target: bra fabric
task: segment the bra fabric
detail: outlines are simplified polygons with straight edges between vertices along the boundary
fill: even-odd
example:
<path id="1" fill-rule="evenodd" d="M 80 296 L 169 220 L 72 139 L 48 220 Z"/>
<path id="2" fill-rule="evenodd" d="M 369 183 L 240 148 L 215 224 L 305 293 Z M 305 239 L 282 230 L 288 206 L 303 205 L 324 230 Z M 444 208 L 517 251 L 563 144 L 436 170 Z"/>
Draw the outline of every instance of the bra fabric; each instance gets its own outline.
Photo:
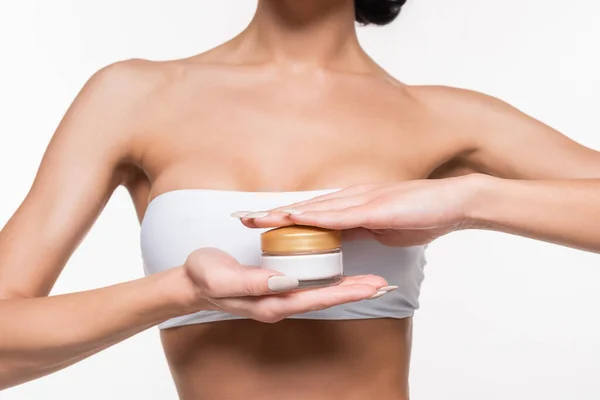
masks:
<path id="1" fill-rule="evenodd" d="M 244 265 L 260 265 L 260 235 L 266 229 L 248 229 L 230 214 L 240 210 L 266 210 L 309 199 L 336 190 L 327 190 L 292 192 L 248 192 L 195 189 L 182 189 L 162 193 L 151 201 L 142 220 L 140 235 L 141 251 L 145 274 L 149 275 L 182 265 L 190 253 L 197 249 L 205 247 L 215 247 L 227 252 Z M 342 246 L 344 275 L 376 274 L 385 278 L 391 286 L 396 284 L 399 288 L 375 300 L 368 300 L 336 306 L 328 309 L 295 315 L 289 318 L 331 320 L 411 317 L 419 306 L 420 287 L 424 277 L 425 255 L 425 246 L 405 247 L 388 247 L 372 240 L 344 241 Z M 243 318 L 218 311 L 202 311 L 196 313 L 171 319 L 160 324 L 161 329 L 185 325 Z"/>

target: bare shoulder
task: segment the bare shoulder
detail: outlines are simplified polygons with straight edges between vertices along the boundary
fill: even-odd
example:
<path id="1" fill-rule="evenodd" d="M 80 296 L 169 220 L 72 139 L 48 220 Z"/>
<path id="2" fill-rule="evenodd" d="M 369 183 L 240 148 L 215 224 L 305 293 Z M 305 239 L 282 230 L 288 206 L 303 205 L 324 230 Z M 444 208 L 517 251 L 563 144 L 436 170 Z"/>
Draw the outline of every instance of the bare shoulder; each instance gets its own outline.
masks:
<path id="1" fill-rule="evenodd" d="M 144 107 L 146 111 L 151 110 L 155 111 L 170 101 L 180 93 L 188 89 L 193 85 L 195 90 L 202 88 L 214 81 L 215 72 L 220 69 L 203 59 L 204 53 L 189 58 L 160 61 L 153 61 L 141 59 L 132 59 L 115 62 L 100 69 L 90 78 L 84 87 L 83 92 L 87 92 L 101 102 L 109 103 L 110 108 L 114 110 L 122 109 L 130 112 Z"/>
<path id="2" fill-rule="evenodd" d="M 516 117 L 520 114 L 524 116 L 520 111 L 506 102 L 496 97 L 483 93 L 471 90 L 460 88 L 444 86 L 409 86 L 407 89 L 412 95 L 417 100 L 430 110 L 443 117 L 450 117 L 458 122 L 463 118 L 468 118 L 472 121 L 475 118 L 480 119 Z"/>
<path id="3" fill-rule="evenodd" d="M 411 87 L 414 97 L 432 111 L 433 118 L 447 126 L 453 136 L 461 137 L 464 151 L 460 160 L 462 164 L 474 171 L 501 177 L 524 179 L 543 179 L 561 177 L 582 177 L 597 176 L 599 153 L 585 147 L 543 122 L 531 116 L 502 100 L 489 95 L 469 90 L 435 86 L 427 87 Z M 562 159 L 561 163 L 555 163 L 558 158 Z"/>
<path id="4" fill-rule="evenodd" d="M 119 106 L 147 101 L 149 95 L 156 94 L 160 89 L 164 88 L 173 80 L 177 73 L 177 69 L 170 64 L 139 59 L 129 59 L 110 64 L 100 69 L 91 76 L 84 86 L 80 95 L 108 106 L 112 109 L 118 109 Z"/>
<path id="5" fill-rule="evenodd" d="M 59 137 L 64 136 L 83 135 L 90 140 L 110 139 L 112 143 L 122 144 L 130 139 L 137 131 L 143 131 L 142 123 L 152 123 L 152 116 L 165 92 L 177 74 L 177 69 L 168 64 L 138 59 L 131 59 L 113 63 L 99 69 L 85 83 L 67 111 L 55 136 Z"/>
<path id="6" fill-rule="evenodd" d="M 96 161 L 96 164 L 114 168 L 138 159 L 140 152 L 137 137 L 143 133 L 152 120 L 158 99 L 163 88 L 168 87 L 172 68 L 166 68 L 154 62 L 134 59 L 116 62 L 100 69 L 87 80 L 67 110 L 49 143 L 45 158 L 48 165 L 55 165 L 54 161 L 68 157 L 78 158 L 78 163 Z"/>
<path id="7" fill-rule="evenodd" d="M 475 148 L 480 148 L 489 144 L 491 138 L 501 136 L 506 139 L 518 139 L 533 132 L 550 130 L 548 126 L 501 99 L 487 94 L 471 90 L 444 86 L 413 86 L 408 89 L 414 98 L 418 101 L 441 123 L 452 129 L 452 134 L 462 136 Z"/>

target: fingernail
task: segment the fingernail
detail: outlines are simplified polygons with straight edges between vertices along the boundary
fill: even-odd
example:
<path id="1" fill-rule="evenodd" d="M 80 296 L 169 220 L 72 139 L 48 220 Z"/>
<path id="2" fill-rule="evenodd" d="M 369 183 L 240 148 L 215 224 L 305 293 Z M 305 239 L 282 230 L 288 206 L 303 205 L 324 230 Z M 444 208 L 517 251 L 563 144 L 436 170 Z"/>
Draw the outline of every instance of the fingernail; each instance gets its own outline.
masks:
<path id="1" fill-rule="evenodd" d="M 302 214 L 302 211 L 295 209 L 284 209 L 280 211 L 286 213 L 287 213 L 291 215 L 297 215 Z"/>
<path id="2" fill-rule="evenodd" d="M 377 290 L 381 291 L 390 292 L 395 290 L 399 288 L 398 286 L 385 286 L 387 287 L 383 287 Z"/>
<path id="3" fill-rule="evenodd" d="M 252 219 L 261 218 L 268 216 L 269 214 L 268 212 L 264 212 L 260 211 L 262 212 L 253 212 L 248 214 L 243 217 L 246 218 L 254 218 Z"/>
<path id="4" fill-rule="evenodd" d="M 274 292 L 278 292 L 290 290 L 298 288 L 299 284 L 298 279 L 292 277 L 286 276 L 273 276 L 268 279 L 268 287 L 270 291 Z"/>
<path id="5" fill-rule="evenodd" d="M 231 217 L 240 219 L 245 217 L 247 215 L 251 213 L 251 211 L 238 211 L 231 214 Z"/>
<path id="6" fill-rule="evenodd" d="M 385 291 L 379 290 L 381 291 L 379 291 L 369 298 L 367 300 L 377 299 L 378 298 L 389 292 Z"/>

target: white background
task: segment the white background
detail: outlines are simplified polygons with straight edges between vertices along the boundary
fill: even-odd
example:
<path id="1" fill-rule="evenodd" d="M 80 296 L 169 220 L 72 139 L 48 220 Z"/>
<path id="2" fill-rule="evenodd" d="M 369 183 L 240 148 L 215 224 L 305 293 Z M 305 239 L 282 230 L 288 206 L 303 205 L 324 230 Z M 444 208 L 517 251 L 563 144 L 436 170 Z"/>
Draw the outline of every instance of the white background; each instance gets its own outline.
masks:
<path id="1" fill-rule="evenodd" d="M 600 256 L 491 232 L 467 232 L 444 238 L 430 247 L 427 277 L 423 287 L 422 306 L 416 317 L 411 381 L 412 399 L 514 399 L 600 399 Z M 588 146 L 600 149 L 599 55 L 600 41 L 600 3 L 587 0 L 410 0 L 398 21 L 385 28 L 360 28 L 360 38 L 367 51 L 396 77 L 408 83 L 433 83 L 465 87 L 498 96 Z M 0 1 L 0 225 L 4 224 L 25 196 L 53 130 L 83 83 L 94 71 L 111 62 L 132 57 L 165 59 L 188 56 L 216 45 L 240 31 L 252 16 L 256 1 L 140 0 L 81 1 L 77 0 L 4 0 Z M 0 394 L 4 400 L 61 399 L 173 399 L 177 397 L 154 328 L 66 370 Z M 119 188 L 96 225 L 67 266 L 53 293 L 71 292 L 108 285 L 142 276 L 136 217 L 127 193 Z"/>

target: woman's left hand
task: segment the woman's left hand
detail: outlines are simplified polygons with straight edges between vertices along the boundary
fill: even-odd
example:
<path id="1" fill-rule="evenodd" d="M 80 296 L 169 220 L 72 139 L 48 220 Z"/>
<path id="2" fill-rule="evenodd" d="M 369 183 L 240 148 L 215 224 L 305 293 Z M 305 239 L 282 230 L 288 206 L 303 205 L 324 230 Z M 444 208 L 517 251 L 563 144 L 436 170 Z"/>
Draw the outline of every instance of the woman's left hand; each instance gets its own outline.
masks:
<path id="1" fill-rule="evenodd" d="M 364 185 L 354 186 L 306 201 L 264 212 L 254 212 L 249 214 L 237 213 L 233 215 L 241 218 L 245 225 L 252 228 L 268 228 L 295 224 L 313 226 L 339 230 L 344 230 L 347 239 L 371 237 L 388 246 L 411 246 L 427 244 L 439 237 L 453 231 L 465 229 L 474 225 L 468 216 L 469 203 L 480 179 L 486 179 L 477 175 L 468 175 L 460 177 L 434 180 L 419 180 L 380 185 Z"/>

